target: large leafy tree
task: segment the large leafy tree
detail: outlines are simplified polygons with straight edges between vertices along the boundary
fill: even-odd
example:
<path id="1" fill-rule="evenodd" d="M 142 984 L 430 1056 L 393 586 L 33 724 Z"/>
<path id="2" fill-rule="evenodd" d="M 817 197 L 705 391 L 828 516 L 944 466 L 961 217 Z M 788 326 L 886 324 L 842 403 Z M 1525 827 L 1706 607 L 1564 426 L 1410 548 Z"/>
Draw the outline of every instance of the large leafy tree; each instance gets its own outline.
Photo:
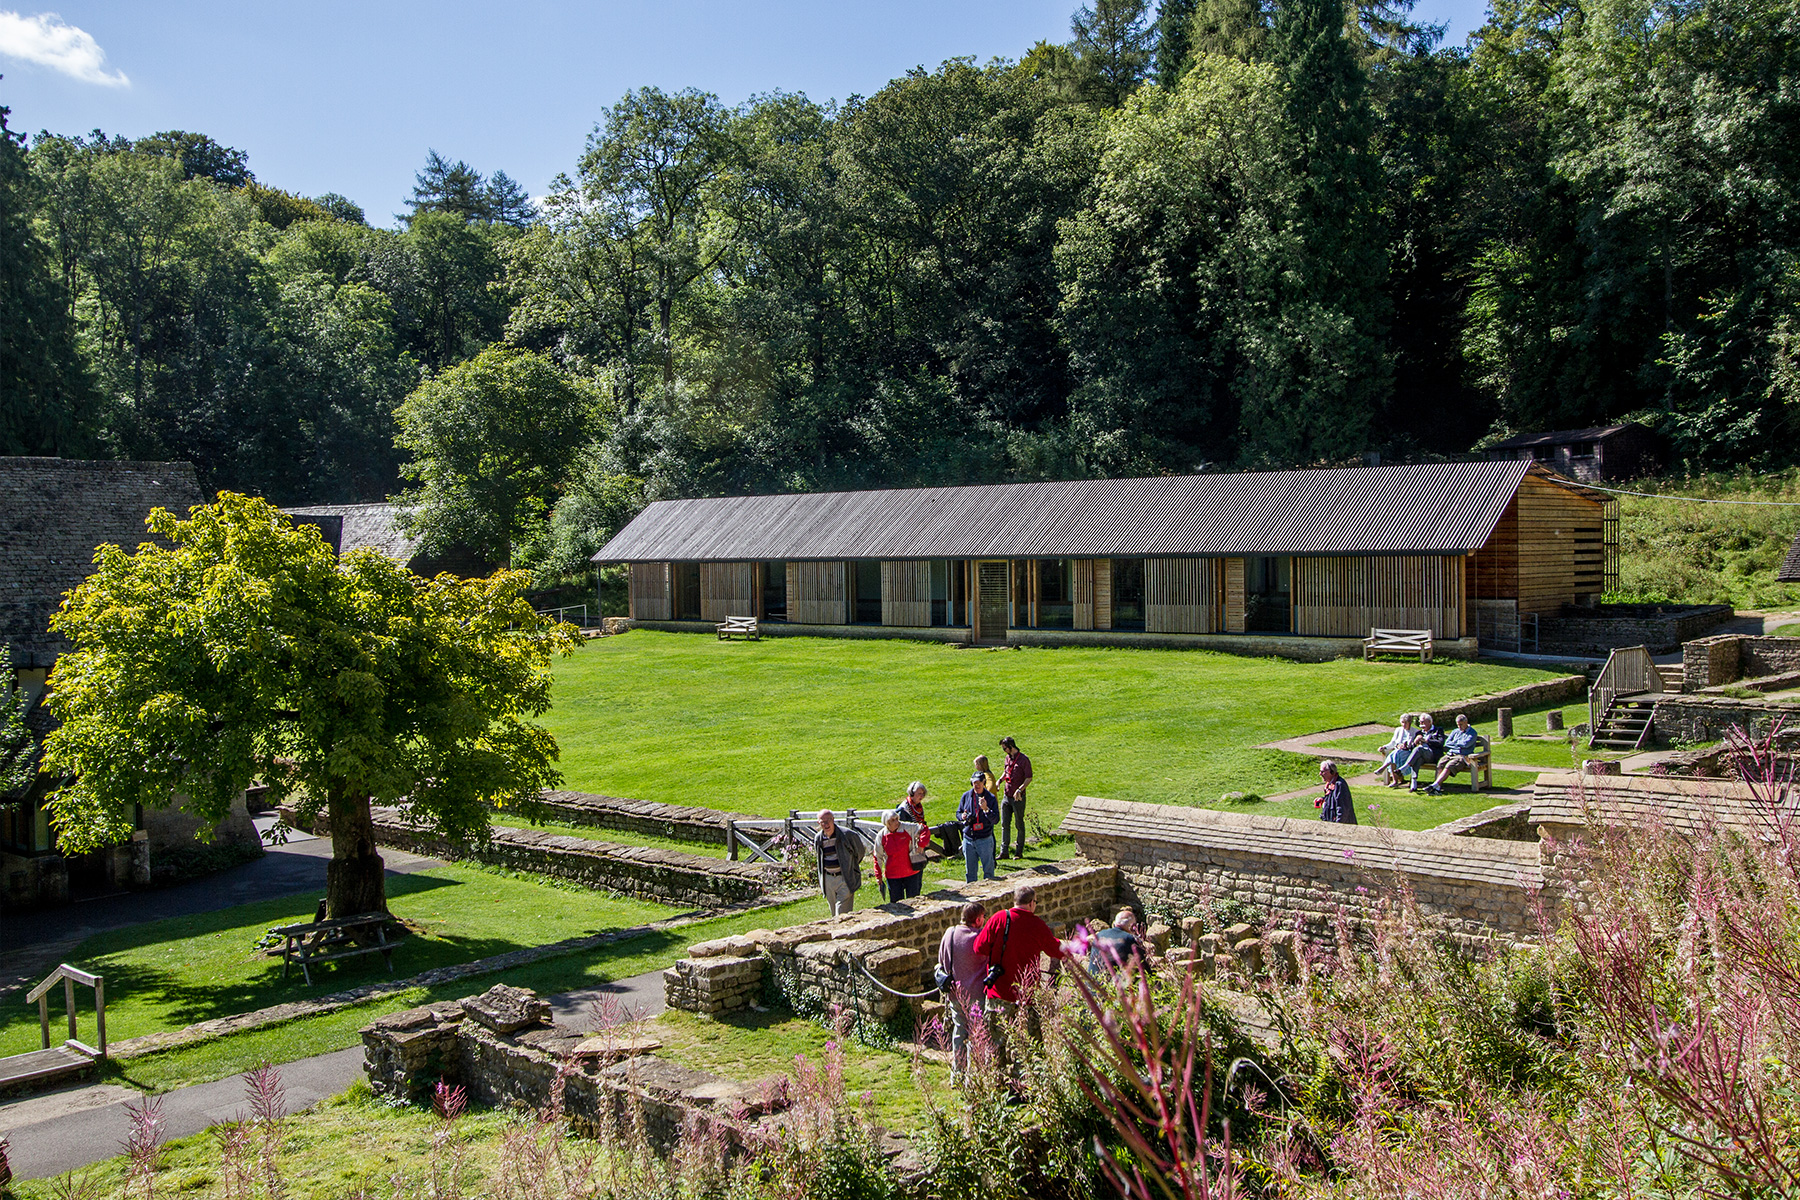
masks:
<path id="1" fill-rule="evenodd" d="M 402 803 L 414 818 L 457 839 L 483 836 L 489 805 L 526 801 L 557 781 L 555 740 L 530 720 L 549 707 L 549 658 L 574 646 L 569 628 L 544 625 L 521 596 L 528 577 L 506 571 L 487 579 L 418 578 L 372 550 L 337 558 L 312 527 L 297 527 L 265 501 L 226 493 L 183 519 L 157 508 L 146 523 L 168 546 L 100 547 L 94 573 L 71 593 L 52 625 L 75 645 L 55 666 L 50 704 L 61 724 L 45 741 L 45 768 L 70 779 L 49 805 L 61 845 L 77 853 L 129 836 L 135 806 L 165 807 L 184 795 L 190 811 L 209 823 L 224 819 L 235 796 L 258 779 L 295 798 L 307 819 L 325 814 L 333 840 L 326 897 L 331 916 L 385 910 L 383 865 L 374 842 L 370 803 Z"/>
<path id="2" fill-rule="evenodd" d="M 419 386 L 400 407 L 398 445 L 412 456 L 403 473 L 420 485 L 404 498 L 416 507 L 412 519 L 428 550 L 439 552 L 461 545 L 474 549 L 493 561 L 511 563 L 515 543 L 532 534 L 557 499 L 594 432 L 595 408 L 592 391 L 565 375 L 541 355 L 497 345 Z"/>

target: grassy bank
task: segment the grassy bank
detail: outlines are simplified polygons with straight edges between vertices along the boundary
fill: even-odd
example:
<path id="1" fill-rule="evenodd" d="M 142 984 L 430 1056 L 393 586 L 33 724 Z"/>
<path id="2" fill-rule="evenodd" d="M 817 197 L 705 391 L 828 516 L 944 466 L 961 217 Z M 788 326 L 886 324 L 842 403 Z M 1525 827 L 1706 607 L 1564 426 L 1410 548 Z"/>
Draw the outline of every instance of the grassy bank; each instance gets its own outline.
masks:
<path id="1" fill-rule="evenodd" d="M 930 816 L 941 820 L 966 788 L 972 756 L 986 752 L 998 762 L 998 737 L 1013 733 L 1035 764 L 1032 807 L 1043 826 L 1055 826 L 1078 793 L 1160 803 L 1217 805 L 1223 792 L 1280 793 L 1316 782 L 1315 757 L 1257 748 L 1258 743 L 1371 720 L 1549 677 L 1543 671 L 1493 664 L 1336 661 L 1310 664 L 1200 652 L 1086 648 L 973 651 L 926 643 L 797 638 L 725 643 L 697 635 L 639 631 L 593 643 L 557 667 L 555 706 L 545 719 L 561 745 L 567 787 L 605 794 L 776 815 L 793 808 L 890 807 L 913 778 L 928 784 Z"/>
<path id="2" fill-rule="evenodd" d="M 1628 490 L 1736 501 L 1783 502 L 1797 507 L 1768 507 L 1738 503 L 1696 503 L 1680 500 L 1620 496 L 1621 586 L 1615 599 L 1637 602 L 1726 603 L 1741 609 L 1776 610 L 1800 606 L 1800 587 L 1777 582 L 1774 576 L 1800 527 L 1800 468 L 1760 475 L 1741 473 L 1643 480 L 1620 485 Z"/>

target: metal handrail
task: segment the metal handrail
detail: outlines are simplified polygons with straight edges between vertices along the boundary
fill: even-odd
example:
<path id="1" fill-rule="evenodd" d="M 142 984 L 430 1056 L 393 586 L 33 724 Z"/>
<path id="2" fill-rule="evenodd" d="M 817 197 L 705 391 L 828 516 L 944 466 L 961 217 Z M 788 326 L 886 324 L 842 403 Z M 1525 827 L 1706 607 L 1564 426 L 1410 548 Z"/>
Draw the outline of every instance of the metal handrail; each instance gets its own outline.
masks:
<path id="1" fill-rule="evenodd" d="M 872 851 L 879 849 L 878 837 L 888 809 L 879 810 L 880 816 L 873 818 L 859 818 L 857 809 L 804 811 L 791 810 L 787 818 L 751 819 L 732 819 L 727 821 L 728 857 L 737 862 L 740 848 L 749 850 L 753 859 L 760 858 L 779 865 L 784 863 L 768 853 L 768 843 L 759 843 L 744 832 L 752 830 L 780 831 L 788 844 L 792 844 L 796 828 L 816 834 L 820 812 L 831 811 L 837 816 L 839 827 L 847 826 Z M 902 820 L 900 826 L 914 836 L 926 826 Z"/>
<path id="2" fill-rule="evenodd" d="M 564 613 L 579 610 L 582 614 L 582 620 L 581 624 L 585 627 L 588 623 L 588 603 L 584 603 L 577 605 L 570 605 L 557 608 L 541 610 L 534 610 L 540 617 L 549 617 L 553 615 L 558 622 L 562 622 Z"/>
<path id="3" fill-rule="evenodd" d="M 50 1049 L 50 1039 L 47 994 L 58 981 L 63 982 L 69 1034 L 65 1044 L 91 1056 L 102 1059 L 106 1057 L 106 1036 L 104 1002 L 104 977 L 86 972 L 67 964 L 61 964 L 26 996 L 26 1003 L 36 1002 L 39 1008 L 43 1049 Z M 91 1047 L 78 1040 L 78 1032 L 74 988 L 77 983 L 91 987 L 95 993 L 97 1034 L 98 1047 Z"/>

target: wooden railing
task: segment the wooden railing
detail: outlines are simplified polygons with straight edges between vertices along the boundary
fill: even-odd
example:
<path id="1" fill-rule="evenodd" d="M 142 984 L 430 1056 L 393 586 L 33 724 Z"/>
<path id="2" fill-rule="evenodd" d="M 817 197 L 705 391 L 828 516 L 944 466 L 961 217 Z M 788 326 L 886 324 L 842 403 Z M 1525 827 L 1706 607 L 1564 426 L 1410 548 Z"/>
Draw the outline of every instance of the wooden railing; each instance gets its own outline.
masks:
<path id="1" fill-rule="evenodd" d="M 819 815 L 822 810 L 807 812 L 792 810 L 787 818 L 732 820 L 727 821 L 728 858 L 738 862 L 741 850 L 748 851 L 752 862 L 757 859 L 780 864 L 789 862 L 789 852 L 803 837 L 809 845 L 819 831 Z M 861 840 L 870 851 L 877 851 L 887 810 L 878 810 L 876 819 L 858 815 L 858 810 L 846 809 L 834 814 L 838 828 L 846 828 Z M 899 828 L 916 837 L 922 826 L 902 820 Z"/>
<path id="2" fill-rule="evenodd" d="M 27 995 L 26 1001 L 38 1003 L 43 1047 L 47 1050 L 51 1046 L 47 994 L 60 979 L 64 987 L 69 1035 L 65 1044 L 78 1051 L 103 1060 L 106 1056 L 104 977 L 85 972 L 63 963 Z M 93 988 L 95 995 L 97 1034 L 97 1046 L 90 1046 L 78 1040 L 75 989 L 77 983 Z"/>
<path id="3" fill-rule="evenodd" d="M 1604 667 L 1589 692 L 1590 738 L 1598 731 L 1601 719 L 1617 696 L 1650 693 L 1662 693 L 1664 689 L 1662 677 L 1647 647 L 1641 646 L 1612 649 Z"/>

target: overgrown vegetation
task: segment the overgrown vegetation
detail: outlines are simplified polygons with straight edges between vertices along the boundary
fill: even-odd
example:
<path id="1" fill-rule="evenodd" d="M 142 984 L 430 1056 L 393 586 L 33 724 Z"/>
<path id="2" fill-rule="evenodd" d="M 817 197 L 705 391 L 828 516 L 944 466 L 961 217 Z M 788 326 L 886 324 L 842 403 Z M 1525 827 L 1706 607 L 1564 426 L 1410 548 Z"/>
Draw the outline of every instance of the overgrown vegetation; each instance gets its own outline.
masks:
<path id="1" fill-rule="evenodd" d="M 1620 496 L 1621 581 L 1619 593 L 1608 599 L 1649 603 L 1726 603 L 1741 609 L 1778 610 L 1800 606 L 1800 586 L 1779 583 L 1774 577 L 1800 528 L 1800 468 L 1763 473 L 1723 473 L 1636 481 L 1622 486 L 1631 490 L 1760 503 L 1719 504 Z M 1793 507 L 1761 506 L 1772 502 Z"/>

